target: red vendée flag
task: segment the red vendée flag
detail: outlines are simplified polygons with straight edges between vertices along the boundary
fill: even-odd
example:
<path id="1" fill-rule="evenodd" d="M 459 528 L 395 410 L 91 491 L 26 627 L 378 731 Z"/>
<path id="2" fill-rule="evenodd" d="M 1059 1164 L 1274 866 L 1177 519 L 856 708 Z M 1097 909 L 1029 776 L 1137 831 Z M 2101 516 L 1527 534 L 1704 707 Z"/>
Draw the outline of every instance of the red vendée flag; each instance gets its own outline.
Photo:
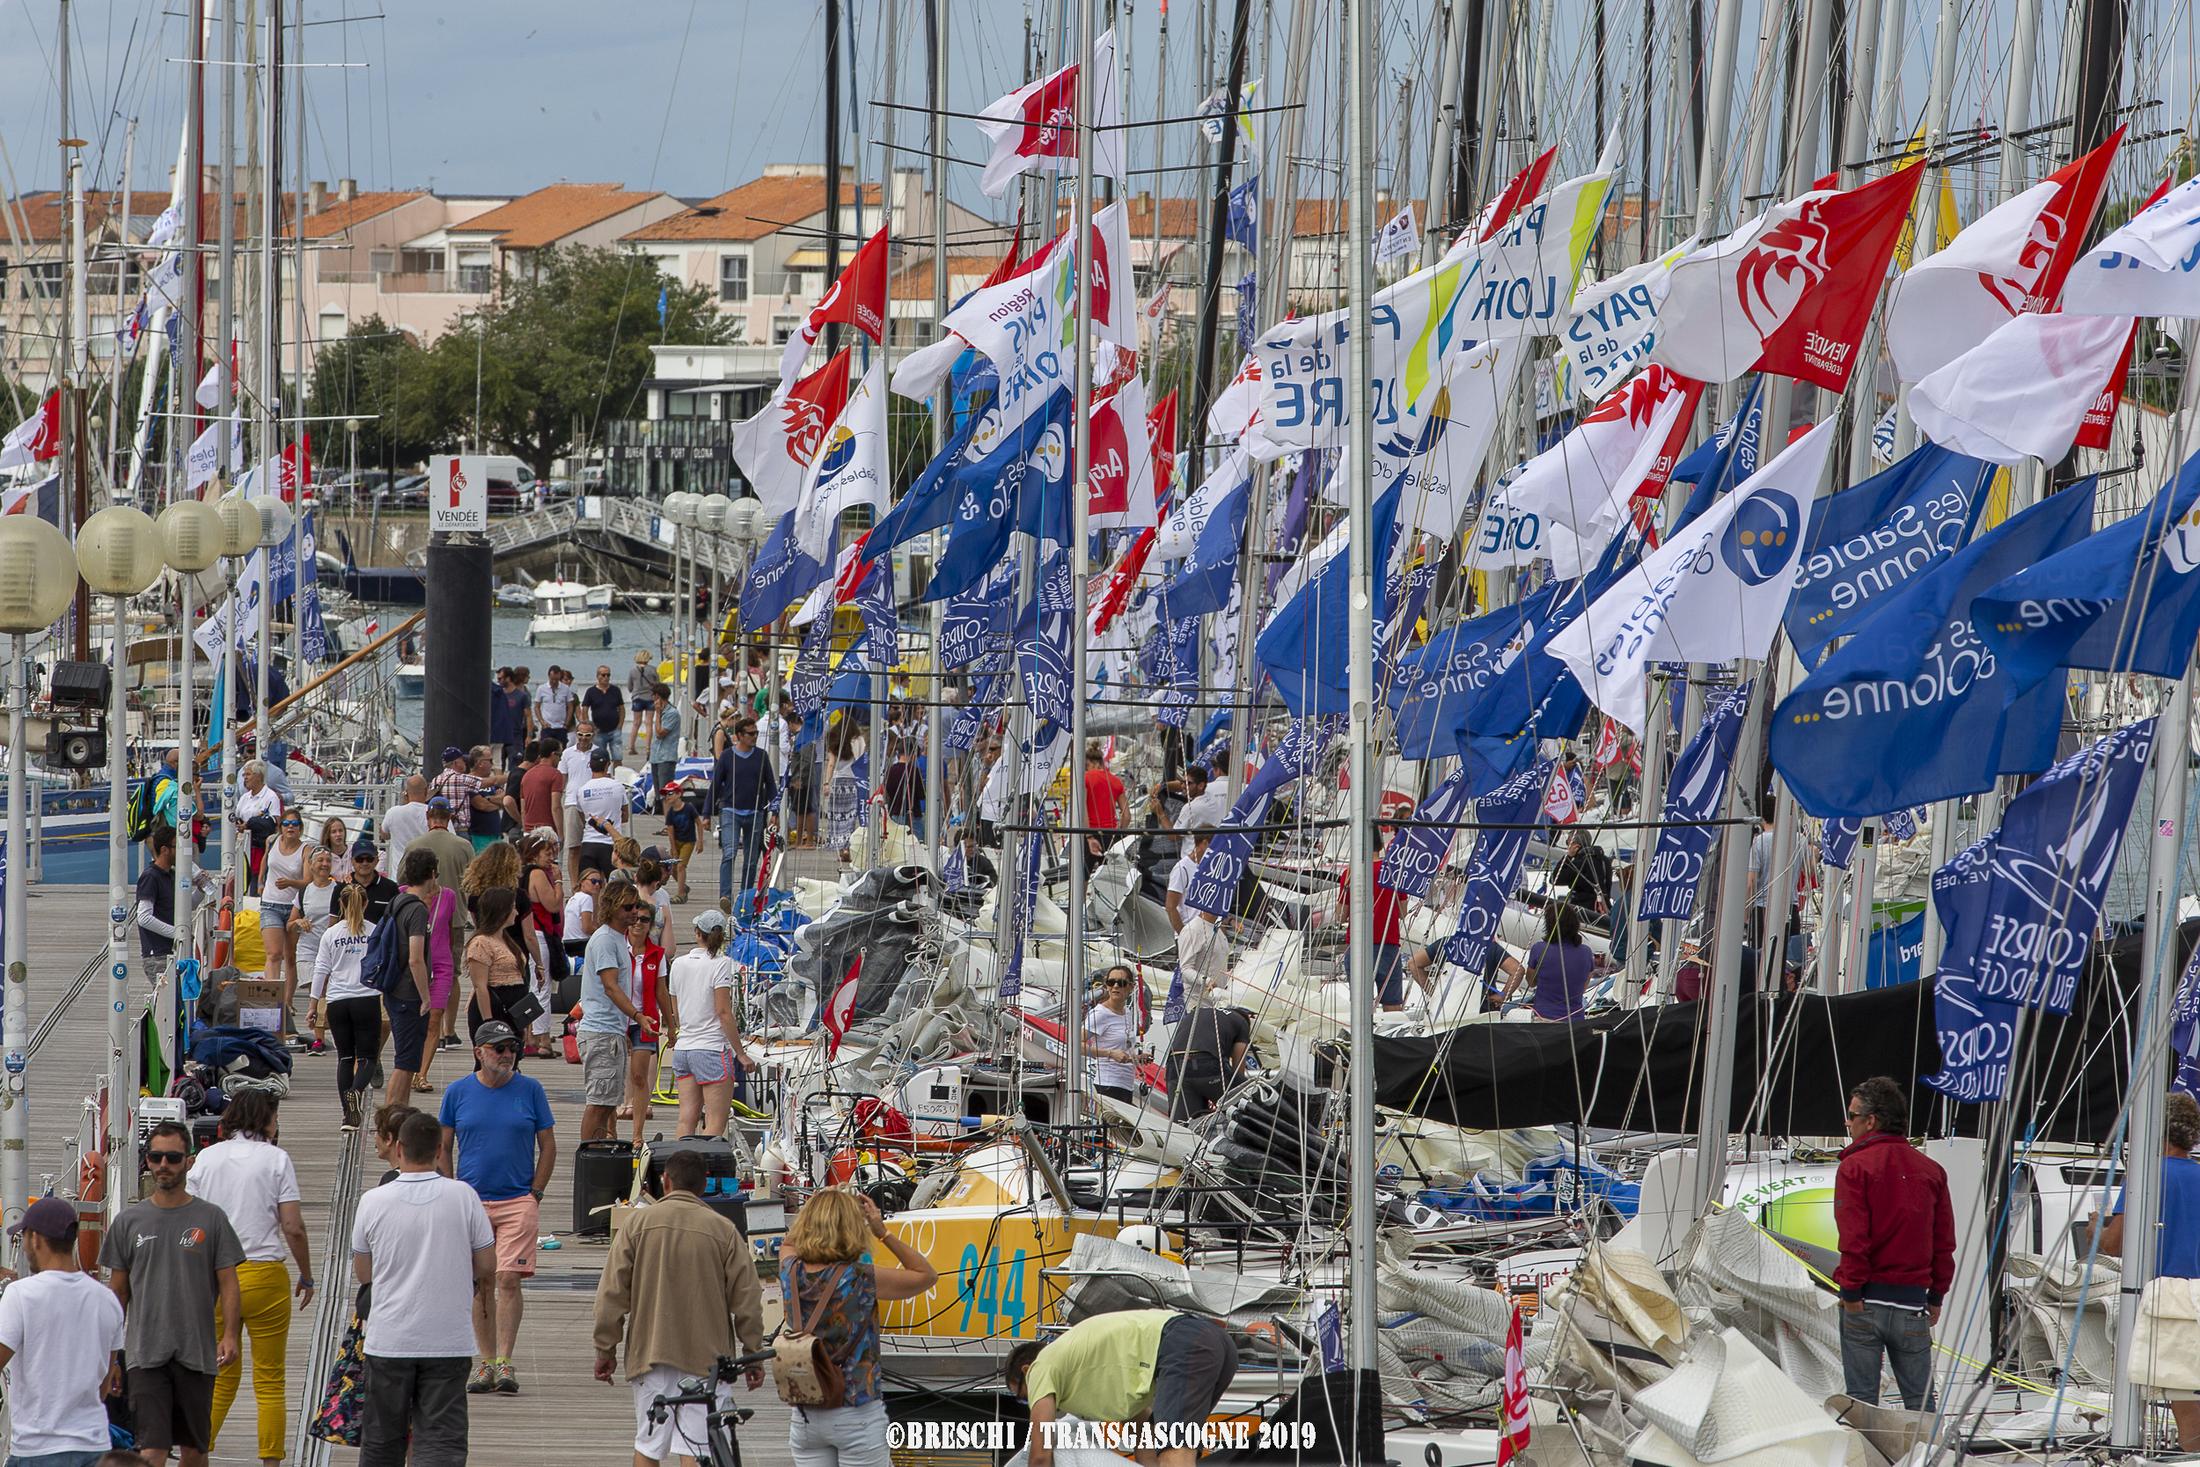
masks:
<path id="1" fill-rule="evenodd" d="M 830 996 L 820 1021 L 829 1036 L 828 1059 L 835 1055 L 853 1019 L 863 954 L 858 952 L 846 975 Z"/>
<path id="2" fill-rule="evenodd" d="M 1033 168 L 1057 172 L 1073 170 L 1077 157 L 1076 113 L 1080 66 L 1074 64 L 988 104 L 977 122 L 993 146 L 981 179 L 981 188 L 988 197 L 1002 197 L 1016 177 Z M 1094 128 L 1093 173 L 1123 179 L 1120 108 L 1116 95 L 1113 30 L 1095 41 L 1092 58 L 1097 85 L 1089 106 L 1089 123 Z"/>
<path id="3" fill-rule="evenodd" d="M 1103 594 L 1091 608 L 1091 633 L 1097 639 L 1125 609 L 1158 536 L 1158 527 L 1148 526 L 1141 531 L 1111 571 Z"/>
<path id="4" fill-rule="evenodd" d="M 1530 1443 L 1531 1430 L 1525 1366 L 1523 1322 L 1516 1304 L 1512 1311 L 1505 1347 L 1497 1465 L 1501 1467 L 1526 1451 Z"/>
<path id="5" fill-rule="evenodd" d="M 1844 389 L 1923 171 L 1921 161 L 1848 191 L 1814 191 L 1776 206 L 1732 234 L 1684 259 L 1673 268 L 1651 357 L 1685 376 L 1709 383 L 1725 383 L 1752 369 L 1776 373 L 1838 392 Z"/>
<path id="6" fill-rule="evenodd" d="M 59 394 L 57 390 L 49 393 L 34 412 L 0 441 L 0 469 L 19 467 L 55 459 L 60 450 Z"/>
<path id="7" fill-rule="evenodd" d="M 810 349 L 829 323 L 853 324 L 874 342 L 882 342 L 887 306 L 889 250 L 886 232 L 883 227 L 861 246 L 826 293 L 811 309 L 801 329 L 790 336 L 783 353 L 781 392 L 791 392 Z"/>
<path id="8" fill-rule="evenodd" d="M 284 448 L 280 456 L 279 485 L 281 496 L 285 501 L 295 501 L 298 491 L 311 483 L 312 467 L 310 433 L 304 433 L 298 441 Z"/>
<path id="9" fill-rule="evenodd" d="M 734 455 L 763 507 L 768 521 L 775 521 L 796 506 L 805 477 L 817 457 L 827 431 L 840 416 L 849 397 L 852 348 L 844 348 L 824 366 L 794 383 L 791 389 L 775 395 L 756 416 L 737 424 L 732 435 Z"/>

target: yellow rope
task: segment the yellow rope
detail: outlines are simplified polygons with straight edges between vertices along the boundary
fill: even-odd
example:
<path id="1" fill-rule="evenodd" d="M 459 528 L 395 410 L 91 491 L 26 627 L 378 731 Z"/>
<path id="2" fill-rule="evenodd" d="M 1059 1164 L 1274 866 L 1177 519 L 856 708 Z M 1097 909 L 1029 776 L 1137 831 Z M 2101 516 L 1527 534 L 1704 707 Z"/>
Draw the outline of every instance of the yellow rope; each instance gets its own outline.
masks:
<path id="1" fill-rule="evenodd" d="M 1974 1359 L 1936 1341 L 1931 1346 L 1935 1351 L 1971 1368 L 1983 1371 L 1990 1376 L 2024 1390 L 2051 1396 L 2062 1394 L 2061 1388 L 2024 1377 Z M 1839 1292 L 1833 1279 L 1800 1255 L 1787 1248 L 1778 1236 L 1765 1228 L 1747 1213 L 1730 1208 L 1728 1204 L 1715 1201 L 1712 1205 L 1722 1211 L 1732 1211 L 1798 1262 L 1814 1280 Z"/>

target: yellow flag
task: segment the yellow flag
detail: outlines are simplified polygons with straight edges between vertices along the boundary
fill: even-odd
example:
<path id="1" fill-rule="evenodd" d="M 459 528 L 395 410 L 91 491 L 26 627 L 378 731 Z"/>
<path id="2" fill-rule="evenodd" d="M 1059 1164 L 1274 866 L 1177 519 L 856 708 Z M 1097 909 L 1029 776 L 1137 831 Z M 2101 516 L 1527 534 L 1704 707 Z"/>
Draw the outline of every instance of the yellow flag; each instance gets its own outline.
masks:
<path id="1" fill-rule="evenodd" d="M 1961 228 L 1951 181 L 1945 171 L 1940 174 L 1937 206 L 1932 226 L 1932 237 L 1926 240 L 1923 253 L 1930 254 L 1947 244 Z M 1894 254 L 1896 266 L 1905 271 L 1912 265 L 1915 243 L 1915 215 L 1903 225 Z M 1901 158 L 1895 161 L 1894 168 L 1900 169 L 1924 154 L 1924 129 L 1921 123 Z"/>

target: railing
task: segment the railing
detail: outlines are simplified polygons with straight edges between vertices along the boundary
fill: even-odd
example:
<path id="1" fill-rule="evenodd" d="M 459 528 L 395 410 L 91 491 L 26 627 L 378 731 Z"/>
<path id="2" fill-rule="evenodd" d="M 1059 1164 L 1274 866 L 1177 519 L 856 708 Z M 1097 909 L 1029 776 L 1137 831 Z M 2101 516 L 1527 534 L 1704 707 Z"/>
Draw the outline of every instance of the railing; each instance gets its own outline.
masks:
<path id="1" fill-rule="evenodd" d="M 494 554 L 503 554 L 570 533 L 581 518 L 579 505 L 569 502 L 505 518 L 493 523 L 486 537 Z"/>
<path id="2" fill-rule="evenodd" d="M 463 268 L 457 271 L 380 272 L 374 276 L 381 291 L 388 294 L 437 293 L 476 295 L 487 294 L 493 286 L 493 273 L 484 270 Z"/>

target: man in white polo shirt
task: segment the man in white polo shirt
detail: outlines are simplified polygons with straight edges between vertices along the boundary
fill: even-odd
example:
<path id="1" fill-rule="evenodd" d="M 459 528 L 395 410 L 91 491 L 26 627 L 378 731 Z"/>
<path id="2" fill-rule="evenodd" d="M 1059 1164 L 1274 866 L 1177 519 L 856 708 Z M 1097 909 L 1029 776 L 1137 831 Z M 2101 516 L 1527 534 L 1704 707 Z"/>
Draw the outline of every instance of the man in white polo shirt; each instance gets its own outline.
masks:
<path id="1" fill-rule="evenodd" d="M 412 1462 L 420 1464 L 463 1463 L 467 1457 L 468 1428 L 467 1375 L 475 1347 L 473 1314 L 476 1292 L 493 1287 L 496 1263 L 494 1231 L 474 1189 L 436 1171 L 442 1132 L 436 1115 L 421 1113 L 408 1117 L 398 1132 L 398 1177 L 359 1198 L 352 1236 L 355 1277 L 374 1288 L 363 1341 L 367 1380 L 365 1417 L 359 1467 L 405 1467 L 409 1433 Z"/>
<path id="2" fill-rule="evenodd" d="M 578 793 L 591 777 L 592 728 L 585 719 L 571 730 L 571 740 L 558 759 L 558 768 L 564 779 L 561 810 L 563 848 L 566 852 L 570 870 L 570 882 L 576 887 L 579 880 L 579 854 L 584 828 Z"/>

